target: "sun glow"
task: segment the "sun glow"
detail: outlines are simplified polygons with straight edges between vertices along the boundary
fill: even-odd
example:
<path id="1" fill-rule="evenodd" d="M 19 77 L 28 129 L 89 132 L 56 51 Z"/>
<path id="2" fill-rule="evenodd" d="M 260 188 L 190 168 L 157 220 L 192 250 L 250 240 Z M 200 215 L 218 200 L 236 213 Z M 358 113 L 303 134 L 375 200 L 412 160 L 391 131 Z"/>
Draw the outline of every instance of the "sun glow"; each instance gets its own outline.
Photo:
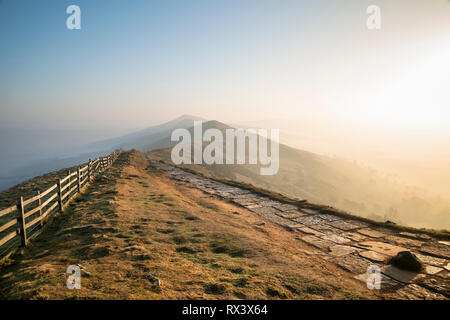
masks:
<path id="1" fill-rule="evenodd" d="M 450 132 L 450 47 L 447 43 L 446 46 L 430 50 L 430 54 L 417 61 L 410 61 L 406 72 L 394 79 L 386 79 L 385 89 L 380 92 L 374 102 L 373 107 L 368 110 L 370 116 L 375 122 L 380 123 L 388 127 L 393 127 L 413 132 L 432 131 L 443 131 Z"/>

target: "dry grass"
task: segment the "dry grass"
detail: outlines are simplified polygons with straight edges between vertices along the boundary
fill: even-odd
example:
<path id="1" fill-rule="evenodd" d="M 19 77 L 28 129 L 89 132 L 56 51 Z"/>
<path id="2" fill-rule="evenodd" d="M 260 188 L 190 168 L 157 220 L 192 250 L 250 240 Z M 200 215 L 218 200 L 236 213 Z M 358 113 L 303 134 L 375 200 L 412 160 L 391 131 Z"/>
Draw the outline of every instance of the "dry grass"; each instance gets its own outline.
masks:
<path id="1" fill-rule="evenodd" d="M 121 155 L 112 168 L 107 169 L 100 179 L 95 180 L 86 192 L 70 205 L 64 213 L 58 216 L 30 246 L 14 256 L 0 272 L 0 297 L 10 299 L 316 299 L 380 298 L 348 274 L 348 273 L 323 259 L 318 251 L 295 239 L 295 235 L 267 221 L 263 227 L 254 224 L 262 219 L 245 209 L 209 196 L 182 183 L 176 183 L 157 171 L 137 152 L 129 152 Z M 81 290 L 70 290 L 66 288 L 66 268 L 73 264 L 81 264 L 82 270 Z M 159 287 L 151 281 L 153 276 L 162 281 Z M 232 213 L 239 210 L 239 216 Z"/>
<path id="2" fill-rule="evenodd" d="M 312 203 L 306 200 L 301 200 L 292 198 L 280 193 L 275 192 L 246 183 L 232 180 L 224 179 L 202 173 L 192 168 L 192 166 L 182 165 L 179 166 L 169 163 L 158 156 L 153 155 L 151 152 L 146 155 L 151 159 L 156 159 L 162 162 L 182 169 L 186 171 L 203 177 L 251 191 L 254 193 L 274 199 L 286 203 L 295 205 L 301 208 L 307 208 L 316 210 L 322 213 L 336 215 L 364 222 L 370 223 L 371 225 L 378 226 L 397 231 L 402 231 L 406 232 L 427 234 L 441 240 L 450 240 L 450 231 L 446 230 L 438 230 L 423 228 L 416 228 L 399 225 L 389 221 L 383 222 L 376 221 L 366 218 L 348 213 L 342 210 L 337 209 L 330 206 Z"/>

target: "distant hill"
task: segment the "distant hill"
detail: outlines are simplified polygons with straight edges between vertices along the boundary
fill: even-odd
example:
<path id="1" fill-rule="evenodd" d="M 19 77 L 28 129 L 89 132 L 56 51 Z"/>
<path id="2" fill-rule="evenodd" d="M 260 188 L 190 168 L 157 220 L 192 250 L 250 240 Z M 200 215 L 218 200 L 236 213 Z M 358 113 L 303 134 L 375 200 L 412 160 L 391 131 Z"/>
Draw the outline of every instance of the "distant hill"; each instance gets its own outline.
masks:
<path id="1" fill-rule="evenodd" d="M 192 127 L 194 120 L 206 120 L 199 117 L 188 115 L 184 115 L 180 117 L 160 125 L 150 127 L 130 134 L 115 138 L 94 142 L 88 145 L 89 149 L 102 150 L 108 149 L 106 150 L 122 149 L 126 150 L 130 149 L 147 150 L 153 149 L 154 145 L 158 145 L 159 141 L 169 137 L 169 140 L 172 131 L 178 128 L 187 128 Z M 165 147 L 162 144 L 161 147 Z"/>
<path id="2" fill-rule="evenodd" d="M 439 229 L 450 229 L 450 203 L 442 199 L 429 196 L 423 191 L 400 184 L 388 176 L 371 169 L 360 166 L 355 163 L 338 158 L 319 155 L 280 144 L 280 166 L 278 174 L 271 176 L 261 176 L 259 166 L 253 165 L 184 165 L 211 176 L 244 182 L 309 201 L 332 206 L 359 215 L 380 221 L 390 221 L 416 227 L 427 227 Z M 177 142 L 171 142 L 169 133 L 166 137 L 148 144 L 148 148 L 140 150 L 152 150 L 151 154 L 166 161 L 171 162 L 170 154 L 171 148 Z M 203 124 L 204 131 L 210 128 L 216 128 L 223 131 L 230 126 L 217 121 L 208 121 Z M 189 128 L 192 134 L 193 128 Z"/>

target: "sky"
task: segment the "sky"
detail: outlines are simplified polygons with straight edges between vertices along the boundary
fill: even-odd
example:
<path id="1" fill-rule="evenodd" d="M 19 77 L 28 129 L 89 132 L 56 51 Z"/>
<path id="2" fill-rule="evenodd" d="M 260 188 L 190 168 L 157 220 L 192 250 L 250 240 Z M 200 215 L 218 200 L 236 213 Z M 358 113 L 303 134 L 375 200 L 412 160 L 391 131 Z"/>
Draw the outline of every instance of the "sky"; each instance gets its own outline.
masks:
<path id="1" fill-rule="evenodd" d="M 81 141 L 102 139 L 170 120 L 186 113 L 230 123 L 260 123 L 270 126 L 278 125 L 294 136 L 298 146 L 322 153 L 334 153 L 389 169 L 411 168 L 407 163 L 432 169 L 436 178 L 450 161 L 450 2 L 446 0 L 327 0 L 302 1 L 298 0 L 133 1 L 105 0 L 84 1 L 46 0 L 36 1 L 0 0 L 0 128 L 66 132 L 65 139 Z M 66 29 L 66 8 L 73 3 L 81 8 L 81 30 Z M 381 9 L 381 30 L 367 30 L 368 5 L 378 5 Z"/>

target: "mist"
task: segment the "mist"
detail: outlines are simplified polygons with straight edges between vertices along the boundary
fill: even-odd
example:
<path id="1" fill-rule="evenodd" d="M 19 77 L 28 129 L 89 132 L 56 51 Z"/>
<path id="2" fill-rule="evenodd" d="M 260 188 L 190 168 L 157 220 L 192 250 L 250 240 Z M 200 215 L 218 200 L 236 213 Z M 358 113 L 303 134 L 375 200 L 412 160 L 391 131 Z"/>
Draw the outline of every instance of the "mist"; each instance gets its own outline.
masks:
<path id="1" fill-rule="evenodd" d="M 193 4 L 178 3 L 176 11 L 172 6 L 145 1 L 136 1 L 130 4 L 119 1 L 79 1 L 83 19 L 80 30 L 69 30 L 65 25 L 67 2 L 39 2 L 0 1 L 0 190 L 36 175 L 80 162 L 107 151 L 93 148 L 91 142 L 118 137 L 189 114 L 238 126 L 280 129 L 282 142 L 298 149 L 345 160 L 389 178 L 402 194 L 413 191 L 418 200 L 407 211 L 431 212 L 448 217 L 446 200 L 450 198 L 450 116 L 448 88 L 450 81 L 450 5 L 448 1 L 379 0 L 382 20 L 380 30 L 369 30 L 366 26 L 368 1 L 288 1 L 289 5 L 267 0 L 252 4 L 240 1 L 197 1 Z M 379 203 L 387 200 L 380 194 Z"/>
<path id="2" fill-rule="evenodd" d="M 120 135 L 127 133 L 132 129 L 103 128 L 99 129 L 94 128 L 82 130 L 76 129 L 48 128 L 34 127 L 30 125 L 25 127 L 0 127 L 0 164 L 0 191 L 8 188 L 35 176 L 54 171 L 70 166 L 76 165 L 87 160 L 92 157 L 105 153 L 100 149 L 93 149 L 88 146 L 88 142 Z"/>

